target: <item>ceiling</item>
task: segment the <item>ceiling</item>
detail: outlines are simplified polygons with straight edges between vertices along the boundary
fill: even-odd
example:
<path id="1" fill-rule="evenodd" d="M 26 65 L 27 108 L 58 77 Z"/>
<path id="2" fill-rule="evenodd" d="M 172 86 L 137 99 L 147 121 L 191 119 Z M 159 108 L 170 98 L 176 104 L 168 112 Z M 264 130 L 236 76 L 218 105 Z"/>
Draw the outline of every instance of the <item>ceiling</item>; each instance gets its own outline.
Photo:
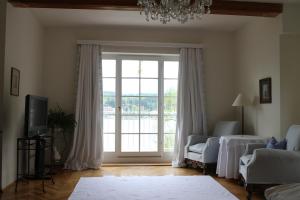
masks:
<path id="1" fill-rule="evenodd" d="M 237 29 L 249 22 L 258 18 L 258 17 L 241 16 L 233 15 L 205 15 L 201 20 L 197 19 L 190 21 L 185 24 L 181 24 L 176 21 L 173 21 L 167 24 L 162 24 L 158 21 L 152 21 L 148 22 L 145 20 L 145 16 L 140 15 L 139 11 L 121 10 L 95 10 L 73 9 L 30 8 L 33 13 L 42 24 L 46 27 L 75 27 L 82 26 L 86 27 L 109 26 L 133 26 L 169 28 L 179 28 L 200 29 L 217 30 L 232 31 Z M 300 2 L 300 0 L 236 0 L 239 1 L 246 1 L 270 3 L 289 3 Z"/>
<path id="2" fill-rule="evenodd" d="M 131 26 L 154 27 L 180 28 L 199 29 L 217 30 L 232 31 L 237 29 L 243 25 L 253 20 L 257 19 L 257 17 L 240 16 L 222 15 L 205 15 L 201 20 L 197 19 L 190 21 L 185 24 L 181 24 L 176 21 L 173 21 L 167 24 L 163 24 L 158 21 L 152 21 L 148 22 L 145 20 L 145 16 L 141 16 L 138 11 L 128 11 L 94 10 L 63 9 L 54 9 L 36 8 L 32 8 L 31 10 L 38 20 L 46 27 L 75 27 L 82 26 L 86 27 L 109 26 Z"/>

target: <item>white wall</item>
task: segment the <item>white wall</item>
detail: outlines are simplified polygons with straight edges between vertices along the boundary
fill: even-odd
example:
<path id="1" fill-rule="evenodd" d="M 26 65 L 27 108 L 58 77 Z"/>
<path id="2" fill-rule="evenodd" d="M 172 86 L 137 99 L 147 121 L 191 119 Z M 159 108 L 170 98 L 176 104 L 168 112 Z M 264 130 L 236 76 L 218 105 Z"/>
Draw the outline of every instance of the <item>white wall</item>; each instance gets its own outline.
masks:
<path id="1" fill-rule="evenodd" d="M 236 33 L 236 81 L 237 91 L 242 93 L 247 96 L 249 100 L 253 101 L 255 99 L 254 104 L 245 108 L 245 113 L 246 133 L 254 133 L 263 136 L 273 136 L 280 137 L 280 63 L 279 38 L 281 30 L 281 17 L 275 18 L 261 18 L 246 25 Z M 272 104 L 260 104 L 257 102 L 259 95 L 259 79 L 265 78 L 270 76 L 272 79 Z"/>
<path id="2" fill-rule="evenodd" d="M 258 80 L 265 77 L 272 77 L 273 104 L 259 104 L 247 108 L 246 113 L 246 121 L 248 126 L 248 130 L 254 132 L 259 135 L 268 136 L 285 137 L 288 127 L 293 124 L 300 124 L 300 108 L 299 104 L 300 100 L 299 87 L 300 82 L 299 79 L 300 70 L 299 65 L 300 59 L 299 55 L 300 47 L 300 3 L 289 3 L 284 5 L 283 14 L 275 19 L 261 19 L 246 26 L 237 32 L 237 80 L 238 89 L 252 98 L 259 95 Z"/>
<path id="3" fill-rule="evenodd" d="M 5 75 L 4 86 L 4 124 L 3 145 L 2 160 L 3 158 L 2 179 L 2 187 L 5 187 L 16 179 L 16 139 L 23 136 L 24 117 L 25 105 L 25 96 L 28 94 L 42 95 L 42 83 L 43 37 L 43 32 L 42 28 L 29 10 L 13 8 L 9 3 L 7 9 L 6 34 L 5 70 L 4 68 Z M 10 79 L 11 67 L 17 68 L 21 71 L 20 90 L 20 94 L 18 97 L 10 96 Z"/>
<path id="4" fill-rule="evenodd" d="M 300 84 L 300 77 L 299 79 L 300 71 L 300 58 L 299 54 L 300 50 L 300 33 L 296 34 L 283 34 L 280 38 L 280 50 L 281 68 L 280 72 L 281 84 L 281 127 L 282 133 L 286 133 L 290 125 L 295 124 L 300 124 L 300 92 L 299 88 Z"/>
<path id="5" fill-rule="evenodd" d="M 101 40 L 134 41 L 165 42 L 170 42 L 201 43 L 205 46 L 204 54 L 206 78 L 208 120 L 211 128 L 217 120 L 229 120 L 234 119 L 234 110 L 231 106 L 235 96 L 233 65 L 234 67 L 234 48 L 233 44 L 234 40 L 234 36 L 232 32 L 209 32 L 198 30 L 166 29 L 144 28 L 125 27 L 127 28 L 103 27 L 97 28 L 52 28 L 46 29 L 45 40 L 44 80 L 45 90 L 45 95 L 49 97 L 50 108 L 58 103 L 69 112 L 73 112 L 75 100 L 74 91 L 74 70 L 76 55 L 76 40 Z"/>
<path id="6" fill-rule="evenodd" d="M 2 138 L 3 122 L 3 92 L 4 86 L 3 88 L 4 78 L 4 68 L 5 48 L 5 40 L 6 20 L 6 0 L 2 0 L 4 1 L 0 1 L 0 190 L 2 187 L 2 181 L 1 183 L 2 177 L 2 151 Z"/>
<path id="7" fill-rule="evenodd" d="M 286 133 L 289 126 L 293 124 L 300 124 L 300 94 L 299 89 L 300 81 L 299 77 L 300 71 L 300 55 L 299 57 L 300 47 L 300 3 L 288 4 L 284 5 L 283 20 L 283 33 L 280 38 L 280 61 L 281 67 L 280 71 L 281 81 L 281 129 L 282 133 Z"/>
<path id="8" fill-rule="evenodd" d="M 300 4 L 299 2 L 297 3 L 292 3 L 284 4 L 283 15 L 282 13 L 283 27 L 283 32 L 288 33 L 300 32 Z"/>

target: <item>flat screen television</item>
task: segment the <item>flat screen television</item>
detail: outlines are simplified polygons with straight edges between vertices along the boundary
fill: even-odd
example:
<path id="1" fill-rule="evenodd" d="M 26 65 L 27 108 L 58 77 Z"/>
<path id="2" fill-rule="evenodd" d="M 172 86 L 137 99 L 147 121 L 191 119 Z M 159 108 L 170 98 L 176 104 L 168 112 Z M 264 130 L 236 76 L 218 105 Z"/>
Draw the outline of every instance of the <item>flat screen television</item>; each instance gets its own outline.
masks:
<path id="1" fill-rule="evenodd" d="M 25 136 L 28 137 L 32 137 L 39 136 L 43 135 L 47 133 L 47 128 L 48 108 L 48 98 L 31 95 L 27 95 L 26 97 L 25 110 Z"/>

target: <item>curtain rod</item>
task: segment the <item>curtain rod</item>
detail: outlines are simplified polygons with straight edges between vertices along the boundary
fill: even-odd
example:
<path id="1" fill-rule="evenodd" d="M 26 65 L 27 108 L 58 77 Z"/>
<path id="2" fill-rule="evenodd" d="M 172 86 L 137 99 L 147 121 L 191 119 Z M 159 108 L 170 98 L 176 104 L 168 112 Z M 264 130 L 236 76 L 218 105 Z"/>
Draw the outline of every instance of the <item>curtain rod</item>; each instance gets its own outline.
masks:
<path id="1" fill-rule="evenodd" d="M 202 44 L 192 43 L 170 43 L 152 42 L 140 42 L 122 41 L 108 41 L 90 40 L 79 40 L 78 39 L 77 44 L 95 44 L 105 46 L 118 46 L 137 47 L 155 47 L 174 48 L 203 48 L 203 46 Z"/>

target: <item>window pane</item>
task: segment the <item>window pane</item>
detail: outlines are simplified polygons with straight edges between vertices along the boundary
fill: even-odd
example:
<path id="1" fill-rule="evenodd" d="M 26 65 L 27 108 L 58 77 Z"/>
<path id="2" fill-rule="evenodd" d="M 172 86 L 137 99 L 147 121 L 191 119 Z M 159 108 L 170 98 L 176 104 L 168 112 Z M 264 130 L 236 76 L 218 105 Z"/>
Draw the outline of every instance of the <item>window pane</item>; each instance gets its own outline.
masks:
<path id="1" fill-rule="evenodd" d="M 139 117 L 137 116 L 122 116 L 122 133 L 139 133 Z"/>
<path id="2" fill-rule="evenodd" d="M 177 96 L 177 80 L 164 80 L 164 95 L 167 96 Z"/>
<path id="3" fill-rule="evenodd" d="M 115 133 L 115 115 L 104 115 L 103 118 L 103 132 L 106 133 Z"/>
<path id="4" fill-rule="evenodd" d="M 105 77 L 116 77 L 116 60 L 102 60 L 102 76 Z"/>
<path id="5" fill-rule="evenodd" d="M 124 152 L 138 152 L 139 150 L 139 135 L 137 134 L 122 134 L 121 141 L 121 151 Z"/>
<path id="6" fill-rule="evenodd" d="M 115 97 L 105 97 L 104 95 L 103 100 L 103 110 L 104 114 L 114 114 L 115 112 Z"/>
<path id="7" fill-rule="evenodd" d="M 122 97 L 122 114 L 139 114 L 139 97 Z"/>
<path id="8" fill-rule="evenodd" d="M 165 61 L 164 64 L 164 78 L 178 78 L 178 70 L 179 62 L 177 61 Z"/>
<path id="9" fill-rule="evenodd" d="M 141 97 L 140 104 L 141 114 L 153 114 L 157 115 L 158 113 L 158 98 L 156 97 Z"/>
<path id="10" fill-rule="evenodd" d="M 115 152 L 115 135 L 113 134 L 103 134 L 103 148 L 104 152 Z"/>
<path id="11" fill-rule="evenodd" d="M 172 115 L 176 114 L 177 104 L 177 97 L 175 96 L 173 97 L 164 97 L 164 114 L 172 114 Z"/>
<path id="12" fill-rule="evenodd" d="M 139 79 L 122 79 L 122 96 L 139 96 Z"/>
<path id="13" fill-rule="evenodd" d="M 140 141 L 141 139 L 140 151 L 143 152 L 157 152 L 158 150 L 158 138 L 157 134 L 141 134 L 141 138 Z"/>
<path id="14" fill-rule="evenodd" d="M 174 150 L 175 138 L 175 134 L 164 134 L 164 151 L 166 152 L 170 152 Z"/>
<path id="15" fill-rule="evenodd" d="M 115 83 L 115 78 L 103 78 L 103 96 L 115 96 L 115 92 L 116 88 Z"/>
<path id="16" fill-rule="evenodd" d="M 140 123 L 142 124 L 140 124 L 141 128 L 141 133 L 158 133 L 158 117 L 156 116 L 141 116 L 140 121 L 141 119 Z"/>
<path id="17" fill-rule="evenodd" d="M 122 77 L 139 77 L 139 61 L 135 60 L 122 60 Z"/>
<path id="18" fill-rule="evenodd" d="M 141 96 L 158 96 L 158 79 L 141 79 Z"/>
<path id="19" fill-rule="evenodd" d="M 164 133 L 176 133 L 176 116 L 172 115 L 174 116 L 170 116 L 166 115 L 165 117 L 164 115 Z"/>
<path id="20" fill-rule="evenodd" d="M 144 78 L 158 78 L 158 61 L 141 61 L 141 77 Z"/>

